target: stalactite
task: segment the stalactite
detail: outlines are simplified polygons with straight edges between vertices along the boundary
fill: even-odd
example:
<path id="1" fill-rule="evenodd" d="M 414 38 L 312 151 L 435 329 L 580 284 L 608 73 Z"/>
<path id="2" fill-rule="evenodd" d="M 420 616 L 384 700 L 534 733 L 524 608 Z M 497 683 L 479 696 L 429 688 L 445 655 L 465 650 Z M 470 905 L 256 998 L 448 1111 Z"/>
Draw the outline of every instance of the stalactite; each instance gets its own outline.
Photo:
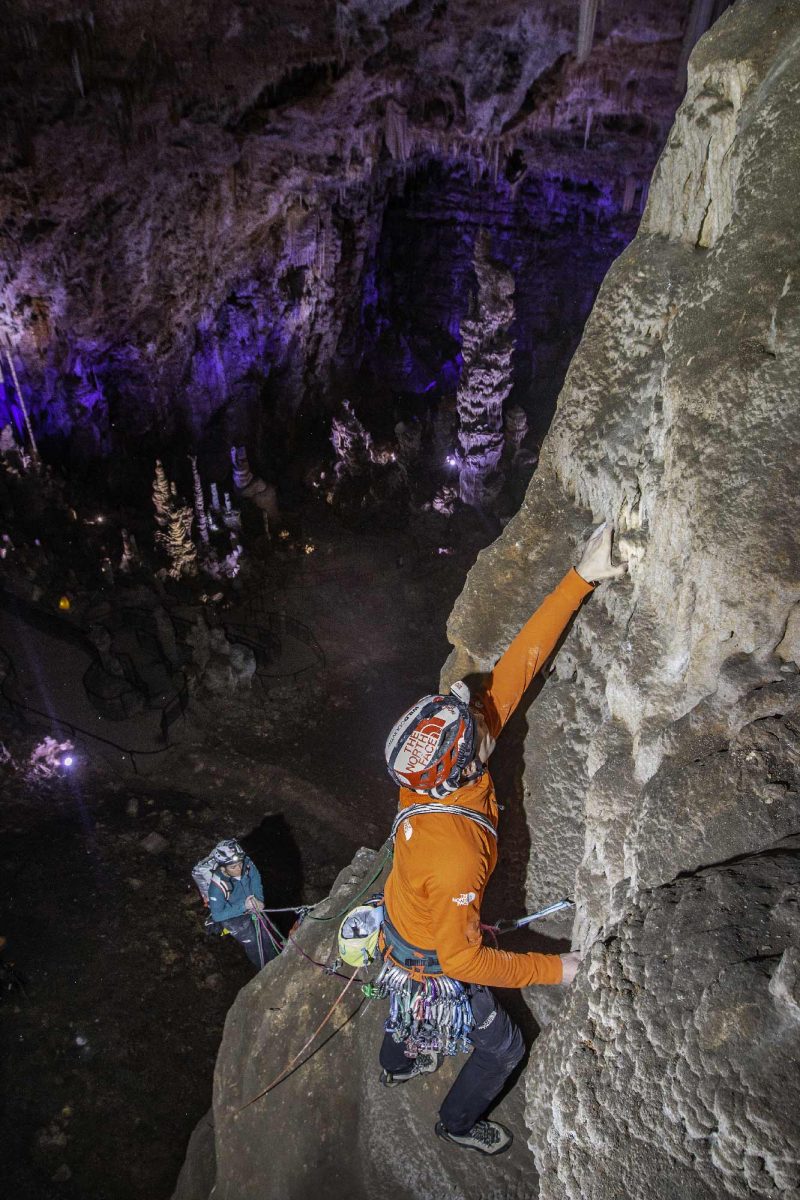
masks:
<path id="1" fill-rule="evenodd" d="M 215 481 L 210 484 L 210 493 L 211 497 L 210 504 L 211 513 L 218 513 L 220 510 L 220 505 L 218 485 Z"/>
<path id="2" fill-rule="evenodd" d="M 31 447 L 32 457 L 35 463 L 39 463 L 39 455 L 38 448 L 31 424 L 27 406 L 22 391 L 16 369 L 11 352 L 10 346 L 7 342 L 6 351 L 6 356 L 11 375 L 22 412 Z"/>
<path id="3" fill-rule="evenodd" d="M 716 0 L 693 0 L 685 32 L 676 74 L 676 87 L 681 93 L 685 90 L 687 82 L 687 65 L 692 50 L 700 38 L 709 28 L 718 14 Z"/>
<path id="4" fill-rule="evenodd" d="M 489 235 L 483 230 L 477 239 L 474 262 L 478 285 L 477 294 L 472 300 L 470 316 L 462 322 L 462 349 L 464 365 L 456 400 L 459 420 L 459 494 L 462 501 L 479 508 L 489 507 L 501 484 L 498 470 L 503 448 L 503 404 L 511 389 L 511 360 L 514 346 L 508 331 L 514 317 L 514 281 L 511 273 L 489 259 Z"/>
<path id="5" fill-rule="evenodd" d="M 81 97 L 85 98 L 85 89 L 79 60 L 77 50 L 73 49 L 71 59 L 71 63 L 73 72 Z"/>
<path id="6" fill-rule="evenodd" d="M 626 176 L 622 208 L 623 214 L 629 214 L 633 209 L 636 193 L 638 186 L 638 181 L 635 176 Z"/>
<path id="7" fill-rule="evenodd" d="M 194 508 L 198 531 L 201 540 L 206 546 L 209 542 L 209 534 L 208 523 L 206 515 L 202 484 L 197 466 L 197 456 L 189 456 L 192 471 L 194 494 Z"/>
<path id="8" fill-rule="evenodd" d="M 594 110 L 593 106 L 589 105 L 587 109 L 586 115 L 583 146 L 584 150 L 588 147 L 593 122 Z"/>
<path id="9" fill-rule="evenodd" d="M 577 61 L 581 63 L 586 61 L 590 56 L 593 44 L 598 7 L 598 0 L 580 0 L 580 7 L 576 54 Z"/>
<path id="10" fill-rule="evenodd" d="M 407 115 L 405 109 L 390 96 L 386 103 L 385 127 L 384 133 L 387 150 L 395 161 L 406 162 L 410 156 L 410 139 Z"/>

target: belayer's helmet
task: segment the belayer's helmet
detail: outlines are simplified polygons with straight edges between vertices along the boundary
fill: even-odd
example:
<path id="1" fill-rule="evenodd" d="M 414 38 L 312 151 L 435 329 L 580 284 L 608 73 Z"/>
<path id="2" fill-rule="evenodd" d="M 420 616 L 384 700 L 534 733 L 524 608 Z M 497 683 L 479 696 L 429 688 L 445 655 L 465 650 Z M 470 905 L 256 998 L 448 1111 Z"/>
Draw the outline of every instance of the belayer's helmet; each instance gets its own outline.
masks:
<path id="1" fill-rule="evenodd" d="M 460 681 L 453 685 L 449 695 L 424 696 L 396 722 L 386 742 L 385 755 L 390 776 L 399 785 L 439 800 L 459 788 L 462 771 L 474 758 L 475 722 L 468 706 L 469 689 Z"/>
<path id="2" fill-rule="evenodd" d="M 234 839 L 227 839 L 217 844 L 213 853 L 218 864 L 222 866 L 228 865 L 239 861 L 243 861 L 245 857 L 245 852 L 239 843 Z"/>

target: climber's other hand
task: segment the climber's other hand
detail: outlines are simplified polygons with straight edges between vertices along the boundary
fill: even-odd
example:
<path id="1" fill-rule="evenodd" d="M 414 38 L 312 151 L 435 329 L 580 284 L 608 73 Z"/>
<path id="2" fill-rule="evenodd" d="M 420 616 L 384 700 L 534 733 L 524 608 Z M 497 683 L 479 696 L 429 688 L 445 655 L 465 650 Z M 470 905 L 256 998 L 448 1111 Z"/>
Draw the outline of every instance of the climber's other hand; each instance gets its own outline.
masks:
<path id="1" fill-rule="evenodd" d="M 259 912 L 264 910 L 264 904 L 257 896 L 250 894 L 245 901 L 245 908 L 251 912 Z"/>
<path id="2" fill-rule="evenodd" d="M 588 583 L 596 583 L 603 580 L 619 578 L 627 572 L 627 563 L 621 563 L 616 566 L 612 564 L 612 548 L 613 526 L 607 522 L 604 522 L 594 530 L 587 543 L 580 561 L 576 568 L 577 573 Z"/>
<path id="3" fill-rule="evenodd" d="M 565 985 L 571 984 L 574 979 L 581 961 L 580 955 L 576 952 L 569 952 L 560 955 L 562 966 L 562 984 Z"/>

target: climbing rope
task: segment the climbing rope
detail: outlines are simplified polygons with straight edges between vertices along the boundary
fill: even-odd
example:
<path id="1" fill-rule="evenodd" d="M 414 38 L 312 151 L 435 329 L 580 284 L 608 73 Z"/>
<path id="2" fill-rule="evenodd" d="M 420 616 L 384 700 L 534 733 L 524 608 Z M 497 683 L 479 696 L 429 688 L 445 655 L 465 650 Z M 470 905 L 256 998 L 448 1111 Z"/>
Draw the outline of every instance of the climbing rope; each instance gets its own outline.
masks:
<path id="1" fill-rule="evenodd" d="M 313 909 L 327 902 L 329 896 L 313 905 L 288 906 L 281 908 L 266 908 L 262 911 L 269 914 L 292 912 L 297 914 L 300 921 L 306 918 L 320 922 L 337 921 L 343 918 L 360 898 L 369 890 L 379 877 L 387 863 L 391 860 L 393 851 L 389 850 L 373 876 L 356 896 L 352 898 L 341 912 L 330 916 L 317 916 L 313 913 Z"/>
<path id="2" fill-rule="evenodd" d="M 258 914 L 263 927 L 279 953 L 284 949 L 287 941 L 291 943 L 298 953 L 310 963 L 330 975 L 335 975 L 344 979 L 350 978 L 333 967 L 320 962 L 313 958 L 304 950 L 289 932 L 285 940 L 266 915 L 269 910 L 264 910 Z M 276 946 L 276 938 L 280 944 Z"/>
<path id="3" fill-rule="evenodd" d="M 301 1048 L 270 1083 L 259 1093 L 237 1109 L 234 1115 L 237 1116 L 248 1107 L 264 1097 L 290 1074 L 295 1065 L 326 1025 L 333 1015 L 337 1006 L 341 1002 L 351 986 L 358 979 L 361 968 L 357 968 L 353 975 L 348 978 L 344 987 L 339 993 L 323 1019 L 312 1034 Z"/>

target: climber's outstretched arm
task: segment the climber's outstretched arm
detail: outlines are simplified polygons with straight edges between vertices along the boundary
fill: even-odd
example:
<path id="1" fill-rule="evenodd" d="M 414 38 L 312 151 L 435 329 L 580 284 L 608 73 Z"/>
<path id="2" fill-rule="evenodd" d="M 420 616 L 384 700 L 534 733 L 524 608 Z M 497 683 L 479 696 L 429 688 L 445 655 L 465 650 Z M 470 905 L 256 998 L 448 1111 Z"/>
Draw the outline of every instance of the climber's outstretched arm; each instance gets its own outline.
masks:
<path id="1" fill-rule="evenodd" d="M 601 580 L 621 577 L 627 569 L 626 564 L 613 565 L 611 560 L 612 526 L 605 522 L 591 534 L 577 568 L 570 570 L 534 613 L 498 661 L 479 700 L 490 736 L 496 738 L 518 705 L 527 688 L 549 659 L 573 616 L 585 598 Z"/>

